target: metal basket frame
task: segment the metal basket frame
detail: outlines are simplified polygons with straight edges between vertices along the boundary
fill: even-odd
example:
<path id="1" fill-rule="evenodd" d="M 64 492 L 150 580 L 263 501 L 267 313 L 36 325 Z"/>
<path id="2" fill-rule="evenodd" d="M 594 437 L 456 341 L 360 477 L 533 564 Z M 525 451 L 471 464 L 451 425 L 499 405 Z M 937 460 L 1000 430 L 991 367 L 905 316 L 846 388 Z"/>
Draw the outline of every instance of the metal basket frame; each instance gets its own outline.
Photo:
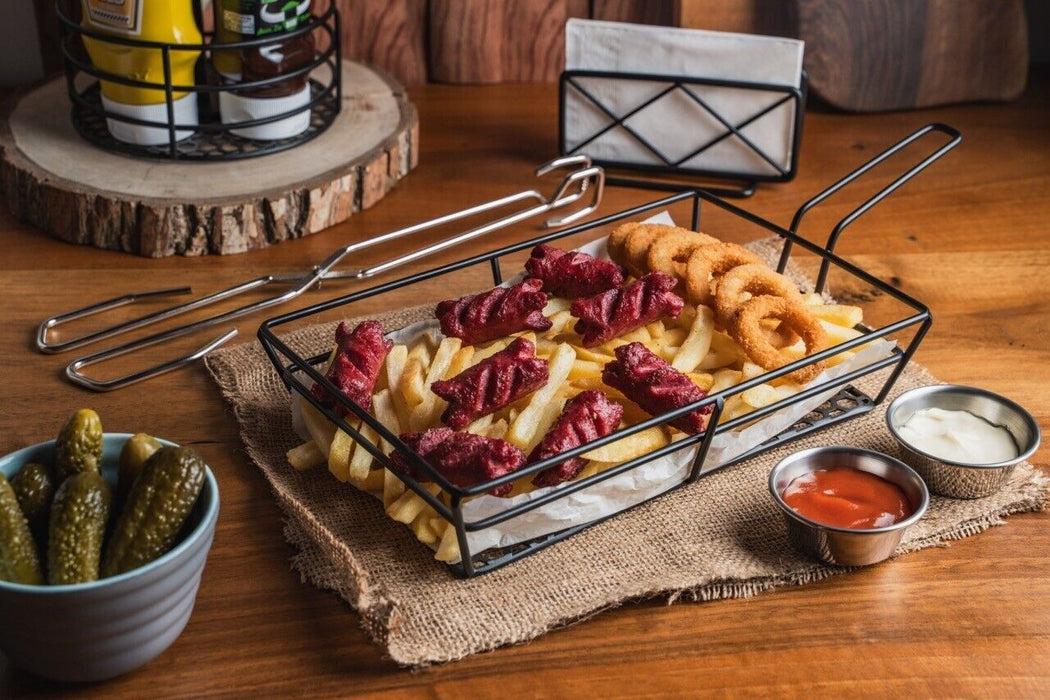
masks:
<path id="1" fill-rule="evenodd" d="M 99 31 L 79 25 L 65 12 L 63 0 L 55 0 L 55 10 L 60 32 L 59 48 L 63 58 L 68 95 L 72 104 L 70 118 L 77 132 L 86 140 L 103 149 L 132 156 L 190 161 L 208 161 L 250 158 L 284 151 L 316 138 L 332 124 L 339 113 L 342 101 L 341 18 L 334 0 L 329 0 L 325 12 L 311 14 L 309 21 L 292 31 L 244 41 L 215 44 L 213 31 L 202 31 L 205 41 L 199 44 L 177 44 L 141 40 Z M 308 104 L 267 117 L 223 124 L 216 111 L 203 104 L 198 106 L 202 118 L 197 125 L 175 123 L 174 104 L 176 93 L 195 93 L 210 97 L 221 92 L 241 92 L 282 82 L 306 75 L 311 90 Z M 270 78 L 227 84 L 210 83 L 205 80 L 212 51 L 219 47 L 224 51 L 272 46 L 316 31 L 328 38 L 328 48 L 316 51 L 310 64 Z M 80 56 L 77 47 L 83 36 L 100 42 L 161 52 L 163 82 L 140 80 L 102 70 Z M 165 91 L 166 121 L 153 121 L 124 116 L 105 109 L 100 100 L 100 84 L 102 80 L 132 87 Z M 311 117 L 310 126 L 300 135 L 276 140 L 254 139 L 234 134 L 232 130 L 241 130 L 275 122 L 298 115 L 309 109 Z M 107 129 L 106 119 L 169 131 L 167 144 L 153 146 L 130 144 L 114 138 Z M 195 72 L 198 79 L 192 86 L 172 83 L 172 52 L 191 52 L 200 54 Z M 77 88 L 79 76 L 96 78 L 85 87 Z M 320 80 L 317 69 L 325 66 L 328 70 L 328 80 Z M 194 136 L 179 140 L 178 131 L 194 130 Z M 201 14 L 200 0 L 195 0 L 194 11 L 199 23 Z"/>
<path id="2" fill-rule="evenodd" d="M 409 459 L 411 466 L 441 488 L 436 496 L 414 477 L 398 473 L 398 477 L 455 528 L 462 559 L 450 567 L 460 576 L 469 577 L 493 570 L 528 555 L 601 521 L 592 521 L 512 547 L 477 553 L 470 550 L 467 533 L 487 528 L 679 450 L 699 447 L 688 476 L 674 488 L 693 482 L 717 469 L 702 470 L 713 437 L 838 386 L 842 389 L 829 404 L 791 429 L 733 461 L 744 459 L 806 433 L 861 414 L 884 401 L 933 322 L 928 308 L 916 299 L 835 254 L 834 248 L 843 230 L 865 212 L 959 143 L 961 136 L 952 126 L 930 123 L 801 205 L 788 230 L 703 190 L 683 192 L 590 221 L 378 285 L 267 320 L 259 327 L 258 338 L 283 382 L 364 447 L 385 467 L 390 463 L 378 445 L 366 439 L 336 411 L 324 407 L 309 391 L 315 382 L 337 398 L 347 415 L 359 418 Z M 861 280 L 913 311 L 905 317 L 876 328 L 858 326 L 860 336 L 718 392 L 696 402 L 623 429 L 495 479 L 467 487 L 452 484 L 370 414 L 345 397 L 317 368 L 328 359 L 328 352 L 309 358 L 301 357 L 274 332 L 280 326 L 334 309 L 353 307 L 356 302 L 477 265 L 489 264 L 494 286 L 503 283 L 500 261 L 504 256 L 646 214 L 683 201 L 692 201 L 691 228 L 699 230 L 701 203 L 707 203 L 781 238 L 784 242 L 778 269 L 784 271 L 795 245 L 821 258 L 821 273 L 815 289 L 822 291 L 831 267 Z M 585 479 L 563 483 L 542 496 L 479 520 L 465 521 L 462 501 L 648 428 L 665 425 L 684 414 L 710 405 L 709 430 L 682 439 Z M 914 327 L 914 333 L 905 347 L 895 346 L 889 356 L 746 415 L 718 424 L 727 399 L 752 387 L 869 342 Z M 839 222 L 823 247 L 796 234 L 802 219 L 816 205 L 881 162 L 931 132 L 948 136 L 948 141 L 881 190 Z M 850 386 L 850 382 L 884 368 L 891 368 L 874 400 Z"/>

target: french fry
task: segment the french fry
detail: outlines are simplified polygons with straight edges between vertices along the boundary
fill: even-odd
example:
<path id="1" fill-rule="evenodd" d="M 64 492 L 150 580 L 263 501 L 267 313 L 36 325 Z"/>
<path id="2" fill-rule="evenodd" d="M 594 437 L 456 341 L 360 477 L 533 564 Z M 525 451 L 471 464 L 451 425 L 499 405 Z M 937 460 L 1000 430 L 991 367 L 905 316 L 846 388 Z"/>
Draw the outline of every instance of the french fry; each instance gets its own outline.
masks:
<path id="1" fill-rule="evenodd" d="M 459 374 L 471 366 L 475 350 L 473 346 L 460 347 L 453 357 L 442 379 L 449 379 Z"/>
<path id="2" fill-rule="evenodd" d="M 592 361 L 576 359 L 573 364 L 568 375 L 570 381 L 584 378 L 599 379 L 601 378 L 604 365 Z"/>
<path id="3" fill-rule="evenodd" d="M 411 528 L 419 541 L 429 545 L 438 542 L 438 537 L 436 533 L 430 526 L 429 522 L 434 514 L 433 508 L 427 507 L 417 515 L 415 519 L 410 524 Z"/>
<path id="4" fill-rule="evenodd" d="M 323 455 L 327 455 L 330 451 L 332 441 L 336 431 L 336 426 L 323 415 L 315 406 L 304 399 L 299 400 L 299 410 L 305 426 L 313 441 Z"/>
<path id="5" fill-rule="evenodd" d="M 392 504 L 405 492 L 406 487 L 399 477 L 388 469 L 383 469 L 383 485 L 382 485 L 384 509 L 389 509 Z"/>
<path id="6" fill-rule="evenodd" d="M 385 509 L 388 516 L 397 521 L 409 525 L 428 504 L 413 491 L 407 490 Z M 424 488 L 432 494 L 436 494 L 441 490 L 437 484 L 425 484 Z"/>
<path id="7" fill-rule="evenodd" d="M 829 347 L 835 345 L 854 339 L 863 335 L 863 333 L 851 327 L 844 327 L 827 321 L 822 319 L 817 319 L 827 334 L 827 339 Z"/>
<path id="8" fill-rule="evenodd" d="M 714 330 L 714 315 L 712 310 L 705 306 L 698 306 L 693 323 L 686 337 L 682 342 L 678 352 L 671 363 L 672 367 L 681 372 L 690 372 L 697 368 L 707 355 L 710 349 Z"/>
<path id="9" fill-rule="evenodd" d="M 392 393 L 389 389 L 385 389 L 373 395 L 373 412 L 376 418 L 389 431 L 395 435 L 400 435 L 403 431 L 394 404 Z M 383 452 L 388 455 L 393 451 L 393 446 L 386 439 L 382 439 L 380 447 Z"/>
<path id="10" fill-rule="evenodd" d="M 311 469 L 321 464 L 325 463 L 326 459 L 324 455 L 315 443 L 311 440 L 289 450 L 286 454 L 287 459 L 290 465 L 298 471 L 303 471 Z"/>
<path id="11" fill-rule="evenodd" d="M 549 362 L 547 383 L 533 394 L 528 404 L 511 423 L 505 439 L 510 442 L 527 451 L 536 444 L 557 417 L 557 412 L 552 417 L 549 407 L 561 386 L 567 379 L 576 358 L 575 350 L 567 344 L 561 347 L 551 358 Z"/>
<path id="12" fill-rule="evenodd" d="M 427 391 L 425 386 L 426 364 L 419 356 L 414 357 L 410 356 L 406 362 L 404 371 L 398 385 L 398 391 L 410 412 L 406 424 L 411 426 L 411 413 L 424 399 Z"/>
<path id="13" fill-rule="evenodd" d="M 544 332 L 544 337 L 551 338 L 572 329 L 568 326 L 573 323 L 575 319 L 568 310 L 562 310 L 548 317 L 552 324 L 551 328 Z"/>
<path id="14" fill-rule="evenodd" d="M 650 452 L 669 443 L 669 438 L 666 431 L 660 426 L 654 426 L 601 447 L 595 448 L 580 455 L 586 459 L 609 463 L 621 463 Z"/>
<path id="15" fill-rule="evenodd" d="M 837 304 L 822 304 L 808 307 L 810 312 L 819 319 L 838 326 L 852 329 L 863 321 L 863 310 L 857 306 Z"/>
<path id="16" fill-rule="evenodd" d="M 483 347 L 474 346 L 474 352 L 471 364 L 475 365 L 507 347 L 511 341 L 511 338 L 494 340 L 489 344 Z"/>
<path id="17" fill-rule="evenodd" d="M 424 378 L 423 397 L 420 403 L 413 411 L 410 421 L 410 429 L 415 430 L 420 430 L 435 423 L 440 412 L 448 404 L 431 390 L 433 383 L 443 378 L 448 370 L 455 355 L 461 347 L 462 343 L 461 338 L 443 338 L 437 349 Z"/>
<path id="18" fill-rule="evenodd" d="M 360 485 L 360 488 L 371 493 L 378 493 L 382 491 L 384 482 L 384 469 L 372 469 L 364 480 Z"/>
<path id="19" fill-rule="evenodd" d="M 722 368 L 717 370 L 712 373 L 713 381 L 708 393 L 716 393 L 741 382 L 742 372 L 735 370 Z"/>
<path id="20" fill-rule="evenodd" d="M 573 343 L 573 348 L 575 351 L 578 359 L 591 361 L 603 365 L 614 360 L 614 355 L 594 350 L 596 349 L 586 348 Z"/>
<path id="21" fill-rule="evenodd" d="M 458 560 L 461 556 L 455 527 L 449 526 L 444 530 L 434 558 L 439 561 L 450 562 Z"/>
<path id="22" fill-rule="evenodd" d="M 400 426 L 407 426 L 410 414 L 409 407 L 398 389 L 407 359 L 408 349 L 405 345 L 398 344 L 393 346 L 386 356 L 384 369 L 387 379 L 387 384 Z"/>
<path id="23" fill-rule="evenodd" d="M 712 386 L 715 381 L 712 374 L 704 372 L 691 372 L 686 374 L 698 387 L 706 392 L 710 392 Z"/>
<path id="24" fill-rule="evenodd" d="M 749 361 L 743 363 L 741 370 L 741 381 L 753 378 L 759 376 L 767 371 L 759 365 Z"/>
<path id="25" fill-rule="evenodd" d="M 363 484 L 367 478 L 374 458 L 364 445 L 364 440 L 374 443 L 378 441 L 378 433 L 366 423 L 362 422 L 358 428 L 363 441 L 356 442 L 352 456 L 349 461 L 347 470 L 348 480 L 356 485 Z"/>
<path id="26" fill-rule="evenodd" d="M 750 388 L 741 393 L 740 396 L 743 402 L 752 408 L 762 408 L 777 402 L 781 398 L 775 388 L 769 384 L 763 383 Z"/>
<path id="27" fill-rule="evenodd" d="M 466 432 L 480 435 L 493 423 L 494 418 L 493 414 L 487 414 L 476 419 L 467 426 L 465 430 Z"/>
<path id="28" fill-rule="evenodd" d="M 568 311 L 573 301 L 574 300 L 558 297 L 550 297 L 546 305 L 543 310 L 543 314 L 549 318 L 559 312 Z"/>
<path id="29" fill-rule="evenodd" d="M 480 434 L 490 438 L 499 439 L 504 439 L 509 428 L 509 423 L 505 419 L 501 419 L 492 423 L 488 426 L 481 430 Z"/>
<path id="30" fill-rule="evenodd" d="M 328 457 L 328 469 L 340 482 L 346 482 L 349 478 L 349 464 L 355 443 L 349 435 L 342 430 L 337 430 L 332 441 Z"/>

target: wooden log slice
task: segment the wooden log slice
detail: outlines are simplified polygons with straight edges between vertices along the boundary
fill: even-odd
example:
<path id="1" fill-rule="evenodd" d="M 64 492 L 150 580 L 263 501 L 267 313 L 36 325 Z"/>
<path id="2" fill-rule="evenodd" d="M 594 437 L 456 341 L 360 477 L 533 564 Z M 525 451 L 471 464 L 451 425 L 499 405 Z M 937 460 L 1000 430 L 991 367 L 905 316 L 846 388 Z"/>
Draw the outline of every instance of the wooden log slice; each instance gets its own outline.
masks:
<path id="1" fill-rule="evenodd" d="M 342 67 L 343 102 L 341 111 L 328 130 L 311 141 L 284 152 L 245 160 L 221 162 L 182 162 L 124 156 L 102 150 L 81 138 L 72 126 L 64 77 L 48 83 L 19 98 L 0 125 L 0 186 L 10 213 L 64 241 L 153 257 L 240 253 L 316 232 L 346 220 L 352 214 L 375 204 L 418 163 L 418 115 L 401 86 L 372 67 L 346 60 Z"/>

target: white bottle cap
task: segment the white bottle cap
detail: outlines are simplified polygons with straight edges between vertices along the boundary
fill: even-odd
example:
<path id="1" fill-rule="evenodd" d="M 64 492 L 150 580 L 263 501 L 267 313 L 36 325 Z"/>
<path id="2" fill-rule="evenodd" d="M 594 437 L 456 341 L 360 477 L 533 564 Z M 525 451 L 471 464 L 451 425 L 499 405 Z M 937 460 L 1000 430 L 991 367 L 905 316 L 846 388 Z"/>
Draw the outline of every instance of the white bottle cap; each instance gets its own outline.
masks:
<path id="1" fill-rule="evenodd" d="M 113 137 L 123 142 L 147 146 L 169 144 L 169 132 L 167 128 L 142 126 L 107 118 L 107 128 Z M 109 99 L 103 94 L 101 100 L 105 110 L 124 116 L 161 123 L 168 123 L 167 103 L 141 105 L 121 103 Z M 198 126 L 197 94 L 191 92 L 180 98 L 173 100 L 174 124 Z M 195 133 L 195 129 L 178 129 L 175 133 L 177 142 L 186 139 Z"/>
<path id="2" fill-rule="evenodd" d="M 300 112 L 283 119 L 251 127 L 231 129 L 232 133 L 247 138 L 262 140 L 277 140 L 291 137 L 302 133 L 309 127 L 311 119 L 311 110 L 305 108 L 310 103 L 310 86 L 306 85 L 299 92 L 283 97 L 264 98 L 260 97 L 248 97 L 231 92 L 223 91 L 219 93 L 219 100 L 221 117 L 224 124 L 232 124 L 269 117 L 299 109 Z"/>

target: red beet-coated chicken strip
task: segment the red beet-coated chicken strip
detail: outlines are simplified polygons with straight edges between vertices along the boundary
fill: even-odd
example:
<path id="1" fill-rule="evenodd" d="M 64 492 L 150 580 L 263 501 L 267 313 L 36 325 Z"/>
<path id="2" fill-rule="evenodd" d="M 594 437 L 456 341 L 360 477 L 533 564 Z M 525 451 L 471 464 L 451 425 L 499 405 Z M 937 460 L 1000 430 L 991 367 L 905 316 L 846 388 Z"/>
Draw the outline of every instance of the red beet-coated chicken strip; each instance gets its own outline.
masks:
<path id="1" fill-rule="evenodd" d="M 640 343 L 636 342 L 616 348 L 615 353 L 617 359 L 605 365 L 601 376 L 605 384 L 621 391 L 625 396 L 651 415 L 658 415 L 705 398 L 707 393 L 694 384 L 688 377 L 675 369 Z M 713 409 L 710 405 L 688 413 L 674 420 L 670 424 L 686 433 L 696 434 L 706 429 L 706 416 Z"/>
<path id="2" fill-rule="evenodd" d="M 609 434 L 618 426 L 623 414 L 622 406 L 609 400 L 602 391 L 588 389 L 566 403 L 562 413 L 528 457 L 528 463 L 538 462 Z M 587 461 L 581 457 L 574 457 L 535 474 L 532 482 L 536 487 L 553 486 L 573 478 L 581 471 Z"/>
<path id="3" fill-rule="evenodd" d="M 549 376 L 548 362 L 535 356 L 535 345 L 524 338 L 517 338 L 507 347 L 448 380 L 437 381 L 432 384 L 432 391 L 450 404 L 442 415 L 442 422 L 457 430 L 466 426 L 475 419 L 494 412 L 545 385 Z"/>
<path id="4" fill-rule="evenodd" d="M 597 258 L 577 251 L 569 252 L 544 244 L 535 247 L 525 265 L 526 270 L 530 277 L 542 279 L 544 292 L 560 297 L 571 298 L 588 297 L 620 286 L 624 280 L 624 269 L 615 263 Z"/>
<path id="5" fill-rule="evenodd" d="M 453 484 L 464 487 L 472 486 L 518 470 L 525 464 L 525 455 L 519 448 L 503 440 L 466 433 L 458 433 L 446 427 L 440 427 L 421 432 L 404 434 L 399 436 L 409 447 Z M 402 452 L 395 452 L 391 454 L 390 468 L 394 471 L 410 474 L 420 480 L 428 480 L 418 469 L 414 469 Z M 512 490 L 512 484 L 508 483 L 490 490 L 491 495 L 504 496 Z"/>
<path id="6" fill-rule="evenodd" d="M 547 296 L 542 292 L 543 280 L 531 278 L 511 287 L 497 287 L 487 292 L 465 296 L 459 299 L 442 301 L 437 305 L 435 313 L 444 335 L 461 338 L 464 343 L 473 345 L 521 331 L 529 330 L 544 331 L 550 328 L 553 323 L 541 313 L 547 302 Z"/>
<path id="7" fill-rule="evenodd" d="M 594 347 L 618 336 L 664 317 L 677 318 L 684 305 L 683 300 L 672 291 L 677 284 L 677 279 L 663 272 L 653 272 L 624 287 L 609 290 L 587 298 L 575 299 L 570 308 L 571 314 L 579 319 L 574 328 L 575 332 L 581 335 L 583 347 Z"/>
<path id="8" fill-rule="evenodd" d="M 366 410 L 372 410 L 372 395 L 378 374 L 385 358 L 393 343 L 384 337 L 379 321 L 369 320 L 361 323 L 349 331 L 345 323 L 340 323 L 336 331 L 337 352 L 325 376 L 351 400 Z M 312 394 L 327 406 L 336 408 L 345 414 L 346 409 L 319 384 L 314 384 L 311 390 Z"/>

